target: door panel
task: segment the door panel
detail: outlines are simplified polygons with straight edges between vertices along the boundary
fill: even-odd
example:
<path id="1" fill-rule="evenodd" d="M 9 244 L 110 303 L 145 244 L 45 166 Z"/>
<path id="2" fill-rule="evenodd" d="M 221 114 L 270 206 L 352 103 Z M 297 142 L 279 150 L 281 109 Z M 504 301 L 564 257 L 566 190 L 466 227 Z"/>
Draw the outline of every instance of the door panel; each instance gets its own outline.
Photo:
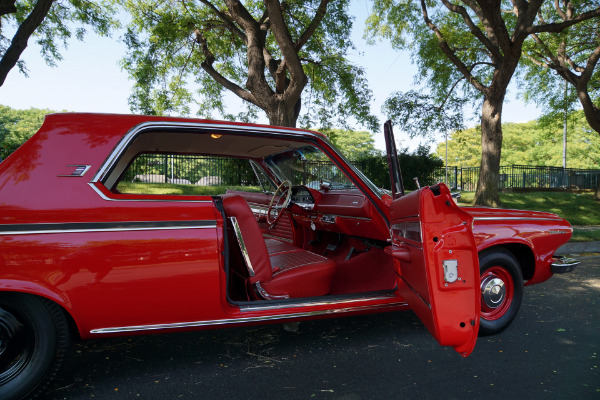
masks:
<path id="1" fill-rule="evenodd" d="M 471 353 L 474 347 L 478 333 L 480 305 L 478 256 L 472 231 L 472 217 L 456 206 L 447 187 L 443 183 L 432 187 L 426 187 L 394 200 L 390 214 L 392 245 L 387 252 L 395 258 L 396 269 L 399 279 L 400 292 L 430 332 L 440 344 L 452 347 L 464 357 Z"/>

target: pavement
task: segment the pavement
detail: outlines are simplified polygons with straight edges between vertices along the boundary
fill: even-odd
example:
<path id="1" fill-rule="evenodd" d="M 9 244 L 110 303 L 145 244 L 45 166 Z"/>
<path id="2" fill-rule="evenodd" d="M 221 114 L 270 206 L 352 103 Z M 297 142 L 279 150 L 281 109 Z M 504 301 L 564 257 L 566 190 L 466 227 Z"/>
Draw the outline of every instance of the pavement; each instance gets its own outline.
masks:
<path id="1" fill-rule="evenodd" d="M 571 273 L 554 275 L 549 281 L 526 288 L 519 314 L 508 329 L 497 335 L 479 338 L 474 352 L 467 358 L 463 358 L 451 349 L 437 344 L 412 312 L 398 312 L 303 322 L 296 333 L 286 331 L 279 325 L 258 326 L 232 329 L 86 341 L 77 345 L 72 371 L 43 398 L 47 400 L 132 399 L 290 399 L 360 400 L 373 399 L 471 399 L 502 400 L 520 398 L 545 399 L 600 399 L 600 256 L 581 256 L 582 263 Z"/>
<path id="2" fill-rule="evenodd" d="M 600 253 L 600 241 L 590 241 L 588 242 L 570 242 L 560 247 L 555 253 L 557 255 L 577 255 L 591 253 Z"/>

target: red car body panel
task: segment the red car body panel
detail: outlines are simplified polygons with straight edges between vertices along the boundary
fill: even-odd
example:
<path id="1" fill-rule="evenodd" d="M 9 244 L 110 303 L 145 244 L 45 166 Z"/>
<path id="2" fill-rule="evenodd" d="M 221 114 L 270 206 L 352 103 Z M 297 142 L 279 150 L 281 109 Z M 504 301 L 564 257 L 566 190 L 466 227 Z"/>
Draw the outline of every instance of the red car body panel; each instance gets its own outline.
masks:
<path id="1" fill-rule="evenodd" d="M 272 308 L 235 305 L 227 299 L 227 272 L 225 266 L 224 219 L 210 196 L 133 195 L 116 193 L 94 179 L 127 134 L 139 124 L 153 122 L 208 124 L 253 129 L 264 133 L 274 127 L 211 121 L 160 117 L 87 114 L 57 114 L 48 116 L 38 133 L 0 164 L 0 291 L 15 291 L 43 296 L 61 305 L 73 319 L 82 338 L 170 330 L 182 330 L 236 324 L 247 324 L 404 309 L 409 307 L 399 293 L 330 300 L 322 299 Z M 555 250 L 570 239 L 572 229 L 567 222 L 551 213 L 464 208 L 473 218 L 473 232 L 478 252 L 500 245 L 518 249 L 521 258 L 532 260 L 527 277 L 529 284 L 542 282 L 551 276 L 550 265 Z M 285 128 L 286 132 L 302 137 L 310 135 L 357 186 L 358 190 L 334 196 L 317 205 L 311 215 L 301 209 L 292 208 L 297 225 L 308 231 L 312 222 L 319 229 L 330 225 L 322 219 L 329 213 L 342 215 L 334 229 L 343 234 L 363 233 L 367 237 L 383 241 L 389 239 L 391 197 L 378 196 L 330 145 L 324 137 L 313 132 Z M 77 166 L 89 168 L 83 176 L 71 176 Z M 462 306 L 460 301 L 446 306 Z M 168 228 L 155 228 L 165 222 Z"/>

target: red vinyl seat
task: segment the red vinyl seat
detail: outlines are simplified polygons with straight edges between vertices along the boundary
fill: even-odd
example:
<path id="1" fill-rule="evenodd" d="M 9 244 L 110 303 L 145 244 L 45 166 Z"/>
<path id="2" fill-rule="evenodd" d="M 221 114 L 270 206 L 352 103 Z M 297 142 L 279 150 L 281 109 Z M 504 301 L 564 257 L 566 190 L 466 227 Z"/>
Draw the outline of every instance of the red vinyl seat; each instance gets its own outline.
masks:
<path id="1" fill-rule="evenodd" d="M 336 268 L 336 264 L 327 258 L 274 239 L 264 239 L 255 218 L 245 200 L 240 195 L 226 196 L 222 197 L 226 215 L 230 218 L 249 273 L 248 282 L 255 286 L 260 296 L 266 299 L 277 299 L 321 296 L 329 293 Z"/>

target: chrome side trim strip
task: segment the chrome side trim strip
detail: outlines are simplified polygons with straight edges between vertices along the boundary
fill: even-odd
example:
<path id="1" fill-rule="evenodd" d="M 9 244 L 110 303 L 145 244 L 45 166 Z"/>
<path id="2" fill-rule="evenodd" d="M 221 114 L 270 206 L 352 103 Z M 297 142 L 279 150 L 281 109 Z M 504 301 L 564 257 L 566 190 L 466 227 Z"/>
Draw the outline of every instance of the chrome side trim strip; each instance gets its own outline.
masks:
<path id="1" fill-rule="evenodd" d="M 309 317 L 332 314 L 359 311 L 366 311 L 378 309 L 393 308 L 401 306 L 407 306 L 408 304 L 404 302 L 382 305 L 350 307 L 342 309 L 313 311 L 309 312 L 288 313 L 288 314 L 253 317 L 249 317 L 217 320 L 199 321 L 177 323 L 165 324 L 145 325 L 118 327 L 101 328 L 91 330 L 90 333 L 95 334 L 102 334 L 158 330 L 187 328 L 209 326 L 215 326 L 231 324 L 241 324 L 265 321 L 275 321 L 284 319 Z"/>
<path id="2" fill-rule="evenodd" d="M 558 218 L 542 217 L 518 217 L 504 216 L 502 217 L 476 217 L 475 216 L 474 221 L 492 221 L 499 220 L 497 221 L 509 220 L 528 221 L 526 220 L 537 221 L 541 220 L 550 221 L 556 221 L 560 219 Z"/>
<path id="3" fill-rule="evenodd" d="M 140 231 L 161 230 L 200 229 L 216 229 L 217 225 L 215 220 L 209 220 L 207 221 L 136 221 L 85 223 L 50 223 L 28 224 L 0 224 L 0 235 L 16 235 L 39 234 L 62 233 L 104 232 Z"/>

